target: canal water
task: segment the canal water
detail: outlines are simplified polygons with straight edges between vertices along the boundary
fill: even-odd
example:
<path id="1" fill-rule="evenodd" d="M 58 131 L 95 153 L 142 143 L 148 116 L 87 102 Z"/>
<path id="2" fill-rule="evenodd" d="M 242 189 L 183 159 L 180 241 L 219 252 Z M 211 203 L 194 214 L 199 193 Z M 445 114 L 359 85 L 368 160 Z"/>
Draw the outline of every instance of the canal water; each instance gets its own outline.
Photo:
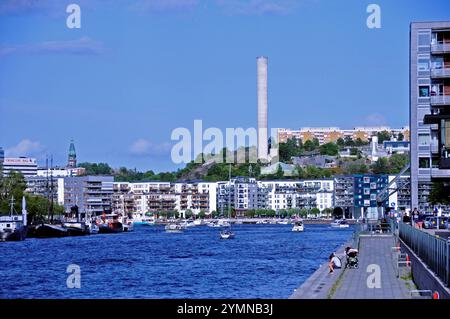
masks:
<path id="1" fill-rule="evenodd" d="M 135 232 L 115 234 L 102 234 L 90 236 L 43 239 L 27 239 L 22 242 L 0 242 L 0 298 L 286 298 L 322 264 L 334 250 L 351 238 L 353 229 L 334 229 L 326 225 L 306 225 L 303 233 L 291 232 L 292 225 L 262 225 L 240 225 L 232 226 L 236 234 L 235 240 L 220 240 L 219 229 L 203 226 L 190 228 L 182 233 L 166 233 L 163 226 L 145 226 L 135 227 Z M 79 265 L 80 271 L 81 287 L 69 289 L 66 282 L 69 275 L 66 271 L 70 264 Z"/>

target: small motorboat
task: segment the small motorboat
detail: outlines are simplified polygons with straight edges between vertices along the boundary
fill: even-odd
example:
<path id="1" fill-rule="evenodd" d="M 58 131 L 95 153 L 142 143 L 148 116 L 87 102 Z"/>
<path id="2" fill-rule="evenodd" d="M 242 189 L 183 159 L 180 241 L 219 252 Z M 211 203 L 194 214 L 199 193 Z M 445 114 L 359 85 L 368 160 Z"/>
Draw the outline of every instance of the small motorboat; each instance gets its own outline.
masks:
<path id="1" fill-rule="evenodd" d="M 292 229 L 293 232 L 303 232 L 304 230 L 304 225 L 302 220 L 297 220 L 297 222 L 296 220 Z"/>
<path id="2" fill-rule="evenodd" d="M 331 227 L 336 228 L 348 228 L 349 226 L 349 225 L 346 220 L 337 220 L 333 221 L 330 225 Z"/>
<path id="3" fill-rule="evenodd" d="M 165 226 L 165 231 L 167 232 L 171 232 L 178 233 L 183 231 L 183 229 L 184 229 L 182 225 L 174 223 L 172 223 Z"/>
<path id="4" fill-rule="evenodd" d="M 285 219 L 281 220 L 280 219 L 277 223 L 282 225 L 286 225 L 289 224 L 289 221 Z"/>
<path id="5" fill-rule="evenodd" d="M 234 232 L 233 233 L 230 229 L 226 229 L 222 231 L 221 230 L 220 235 L 221 239 L 233 239 L 235 235 Z"/>

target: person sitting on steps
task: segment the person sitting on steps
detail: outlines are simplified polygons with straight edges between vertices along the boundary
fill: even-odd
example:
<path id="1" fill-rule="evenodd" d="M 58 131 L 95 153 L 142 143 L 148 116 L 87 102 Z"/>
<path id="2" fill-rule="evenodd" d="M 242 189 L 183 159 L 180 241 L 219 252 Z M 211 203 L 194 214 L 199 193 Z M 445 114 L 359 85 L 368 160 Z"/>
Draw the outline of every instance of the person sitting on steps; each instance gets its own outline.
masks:
<path id="1" fill-rule="evenodd" d="M 329 264 L 330 272 L 328 273 L 334 273 L 334 269 L 340 269 L 342 266 L 341 260 L 333 253 L 332 253 L 329 258 Z"/>

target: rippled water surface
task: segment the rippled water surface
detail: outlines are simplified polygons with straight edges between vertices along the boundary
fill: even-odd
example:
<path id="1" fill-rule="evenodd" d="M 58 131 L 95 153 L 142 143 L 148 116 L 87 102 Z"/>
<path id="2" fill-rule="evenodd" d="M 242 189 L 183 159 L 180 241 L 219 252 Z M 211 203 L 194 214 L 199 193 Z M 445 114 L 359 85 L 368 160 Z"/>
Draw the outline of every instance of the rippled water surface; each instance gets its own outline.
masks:
<path id="1" fill-rule="evenodd" d="M 0 270 L 0 297 L 5 298 L 286 298 L 324 262 L 330 254 L 351 237 L 352 229 L 333 229 L 326 225 L 306 225 L 304 233 L 292 233 L 290 225 L 240 225 L 232 226 L 237 236 L 232 240 L 220 240 L 218 229 L 202 226 L 191 228 L 182 233 L 166 233 L 163 226 L 147 226 L 135 227 L 135 232 L 116 234 L 103 234 L 91 236 L 43 239 L 27 239 L 22 242 L 10 242 L 0 243 L 0 256 L 2 263 Z M 68 275 L 66 271 L 69 264 L 78 264 L 81 270 L 81 289 L 68 289 L 66 283 Z"/>

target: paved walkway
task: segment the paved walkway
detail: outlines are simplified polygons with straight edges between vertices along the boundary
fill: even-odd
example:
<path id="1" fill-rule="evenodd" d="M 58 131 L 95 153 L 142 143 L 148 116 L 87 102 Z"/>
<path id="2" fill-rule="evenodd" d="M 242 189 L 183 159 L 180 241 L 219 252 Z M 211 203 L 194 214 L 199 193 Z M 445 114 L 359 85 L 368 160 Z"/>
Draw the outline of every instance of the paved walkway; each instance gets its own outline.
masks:
<path id="1" fill-rule="evenodd" d="M 410 298 L 410 293 L 403 279 L 397 278 L 397 272 L 396 272 L 392 255 L 392 247 L 395 247 L 394 237 L 389 235 L 376 235 L 372 236 L 360 236 L 359 265 L 359 269 L 347 269 L 345 270 L 336 290 L 332 297 L 334 299 L 401 299 Z M 373 272 L 367 272 L 367 267 L 371 264 L 379 265 L 381 272 L 381 288 L 369 288 L 367 284 L 367 279 Z"/>

